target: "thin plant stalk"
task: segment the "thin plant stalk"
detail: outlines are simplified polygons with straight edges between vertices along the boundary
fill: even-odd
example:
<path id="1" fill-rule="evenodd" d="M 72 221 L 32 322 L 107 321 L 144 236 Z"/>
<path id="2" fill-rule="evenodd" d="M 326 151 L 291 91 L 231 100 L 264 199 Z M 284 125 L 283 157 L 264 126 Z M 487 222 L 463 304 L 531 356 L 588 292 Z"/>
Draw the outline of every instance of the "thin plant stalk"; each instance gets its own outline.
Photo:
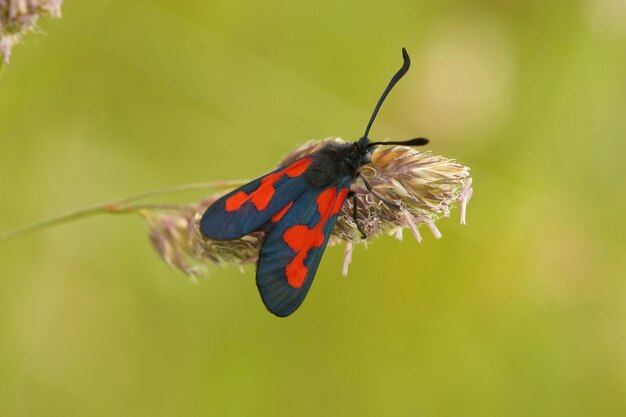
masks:
<path id="1" fill-rule="evenodd" d="M 188 184 L 152 190 L 119 199 L 101 203 L 68 212 L 39 221 L 28 225 L 4 232 L 0 232 L 0 242 L 25 235 L 52 227 L 68 223 L 85 218 L 103 214 L 115 214 L 138 213 L 144 210 L 173 210 L 180 209 L 181 205 L 163 204 L 131 204 L 152 197 L 197 190 L 204 190 L 211 189 L 216 190 L 233 188 L 244 184 L 248 182 L 247 180 L 235 180 L 233 181 L 222 181 Z"/>

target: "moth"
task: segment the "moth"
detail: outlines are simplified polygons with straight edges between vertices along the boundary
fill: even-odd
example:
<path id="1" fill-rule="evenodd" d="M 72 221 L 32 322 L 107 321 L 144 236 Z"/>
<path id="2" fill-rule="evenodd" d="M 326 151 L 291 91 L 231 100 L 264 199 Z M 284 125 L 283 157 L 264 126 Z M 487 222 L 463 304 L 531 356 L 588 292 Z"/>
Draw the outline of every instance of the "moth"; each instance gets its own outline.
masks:
<path id="1" fill-rule="evenodd" d="M 280 317 L 290 316 L 300 306 L 308 293 L 343 204 L 349 198 L 353 199 L 353 218 L 362 237 L 366 237 L 357 220 L 357 198 L 350 188 L 359 179 L 375 197 L 392 208 L 400 209 L 399 205 L 380 196 L 372 188 L 366 177 L 360 172 L 360 168 L 371 163 L 371 153 L 377 145 L 391 145 L 420 146 L 428 143 L 428 139 L 420 138 L 396 142 L 372 142 L 368 137 L 370 129 L 384 100 L 395 85 L 410 69 L 410 57 L 404 47 L 402 51 L 403 65 L 393 76 L 378 101 L 362 137 L 353 143 L 330 143 L 317 151 L 257 179 L 225 195 L 209 206 L 201 218 L 200 230 L 208 238 L 215 240 L 233 240 L 256 231 L 264 231 L 265 238 L 259 254 L 256 272 L 256 283 L 265 307 L 272 313 Z"/>

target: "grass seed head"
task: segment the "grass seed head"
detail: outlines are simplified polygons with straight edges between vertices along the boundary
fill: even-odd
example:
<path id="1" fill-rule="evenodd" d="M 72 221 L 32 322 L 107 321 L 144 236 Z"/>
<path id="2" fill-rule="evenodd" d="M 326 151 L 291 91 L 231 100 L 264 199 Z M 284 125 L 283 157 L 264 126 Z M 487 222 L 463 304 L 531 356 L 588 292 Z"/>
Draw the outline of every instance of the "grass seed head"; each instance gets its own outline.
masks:
<path id="1" fill-rule="evenodd" d="M 61 10 L 62 0 L 0 0 L 0 52 L 4 64 L 8 64 L 13 46 L 21 42 L 23 35 L 36 29 L 37 22 L 39 18 L 49 16 L 59 18 L 61 17 Z"/>
<path id="2" fill-rule="evenodd" d="M 358 179 L 352 187 L 358 201 L 357 217 L 359 223 L 366 233 L 367 239 L 363 241 L 352 217 L 353 208 L 351 199 L 346 200 L 328 245 L 346 242 L 345 259 L 343 271 L 346 275 L 354 244 L 365 243 L 386 233 L 401 240 L 403 229 L 408 228 L 416 239 L 421 243 L 420 226 L 425 225 L 436 239 L 442 236 L 435 224 L 438 219 L 449 216 L 454 205 L 461 205 L 461 223 L 465 224 L 466 206 L 472 194 L 471 179 L 468 168 L 450 159 L 402 146 L 376 147 L 372 155 L 372 164 L 360 168 L 375 191 L 388 200 L 400 204 L 400 209 L 390 207 L 373 196 Z M 143 213 L 148 223 L 153 244 L 165 262 L 189 275 L 197 275 L 203 273 L 209 265 L 234 264 L 240 266 L 256 262 L 263 240 L 263 233 L 256 232 L 236 240 L 218 241 L 208 239 L 200 233 L 199 224 L 202 212 L 222 195 L 216 194 L 196 204 L 167 212 L 148 210 Z M 280 167 L 317 150 L 330 141 L 342 141 L 336 138 L 330 138 L 322 141 L 310 142 L 295 150 L 280 162 Z"/>

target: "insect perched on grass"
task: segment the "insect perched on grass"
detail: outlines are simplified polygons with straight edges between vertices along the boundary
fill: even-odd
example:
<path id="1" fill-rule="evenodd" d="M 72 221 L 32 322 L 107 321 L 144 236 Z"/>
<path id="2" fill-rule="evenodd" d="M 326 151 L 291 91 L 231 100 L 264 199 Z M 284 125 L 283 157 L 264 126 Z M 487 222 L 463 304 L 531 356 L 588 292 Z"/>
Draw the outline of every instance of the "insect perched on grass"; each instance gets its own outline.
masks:
<path id="1" fill-rule="evenodd" d="M 257 263 L 256 282 L 263 302 L 269 311 L 280 317 L 289 316 L 301 305 L 309 290 L 324 251 L 346 199 L 352 198 L 354 222 L 364 239 L 366 234 L 358 221 L 358 201 L 351 187 L 359 178 L 372 195 L 390 208 L 400 210 L 401 206 L 377 193 L 360 170 L 364 165 L 371 164 L 371 153 L 374 147 L 381 145 L 394 145 L 417 146 L 428 144 L 428 140 L 421 138 L 400 142 L 370 142 L 368 134 L 382 104 L 393 87 L 406 73 L 411 65 L 407 50 L 402 48 L 403 65 L 394 75 L 378 101 L 362 137 L 354 143 L 329 142 L 318 150 L 294 161 L 223 196 L 208 207 L 201 219 L 200 230 L 207 238 L 215 240 L 232 240 L 257 231 L 265 232 Z"/>

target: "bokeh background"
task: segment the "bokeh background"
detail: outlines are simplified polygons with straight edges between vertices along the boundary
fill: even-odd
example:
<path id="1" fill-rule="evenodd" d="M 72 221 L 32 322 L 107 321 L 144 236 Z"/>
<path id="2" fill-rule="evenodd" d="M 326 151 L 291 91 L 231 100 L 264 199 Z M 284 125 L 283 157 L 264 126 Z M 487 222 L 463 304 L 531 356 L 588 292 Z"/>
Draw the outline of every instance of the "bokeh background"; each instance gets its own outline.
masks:
<path id="1" fill-rule="evenodd" d="M 284 155 L 307 140 L 335 135 L 354 140 L 362 133 L 376 99 L 401 62 L 400 47 L 406 46 L 415 64 L 384 106 L 371 134 L 373 138 L 428 136 L 431 150 L 472 167 L 475 193 L 468 210 L 468 226 L 458 225 L 458 210 L 438 224 L 444 238 L 436 241 L 426 230 L 424 244 L 383 238 L 356 250 L 349 277 L 341 278 L 342 248 L 328 249 L 307 300 L 294 316 L 281 320 L 266 312 L 256 292 L 253 269 L 220 268 L 196 285 L 161 262 L 148 243 L 146 225 L 134 216 L 96 217 L 0 244 L 0 415 L 5 416 L 348 416 L 626 416 L 626 262 L 624 168 L 626 149 L 626 4 L 623 0 L 549 1 L 348 1 L 292 2 L 145 0 L 102 0 L 95 2 L 66 1 L 62 20 L 42 21 L 42 34 L 31 34 L 17 47 L 0 83 L 0 231 L 71 209 L 155 188 L 192 182 L 255 177 L 272 168 Z M 196 202 L 204 193 L 189 193 L 167 201 Z"/>

